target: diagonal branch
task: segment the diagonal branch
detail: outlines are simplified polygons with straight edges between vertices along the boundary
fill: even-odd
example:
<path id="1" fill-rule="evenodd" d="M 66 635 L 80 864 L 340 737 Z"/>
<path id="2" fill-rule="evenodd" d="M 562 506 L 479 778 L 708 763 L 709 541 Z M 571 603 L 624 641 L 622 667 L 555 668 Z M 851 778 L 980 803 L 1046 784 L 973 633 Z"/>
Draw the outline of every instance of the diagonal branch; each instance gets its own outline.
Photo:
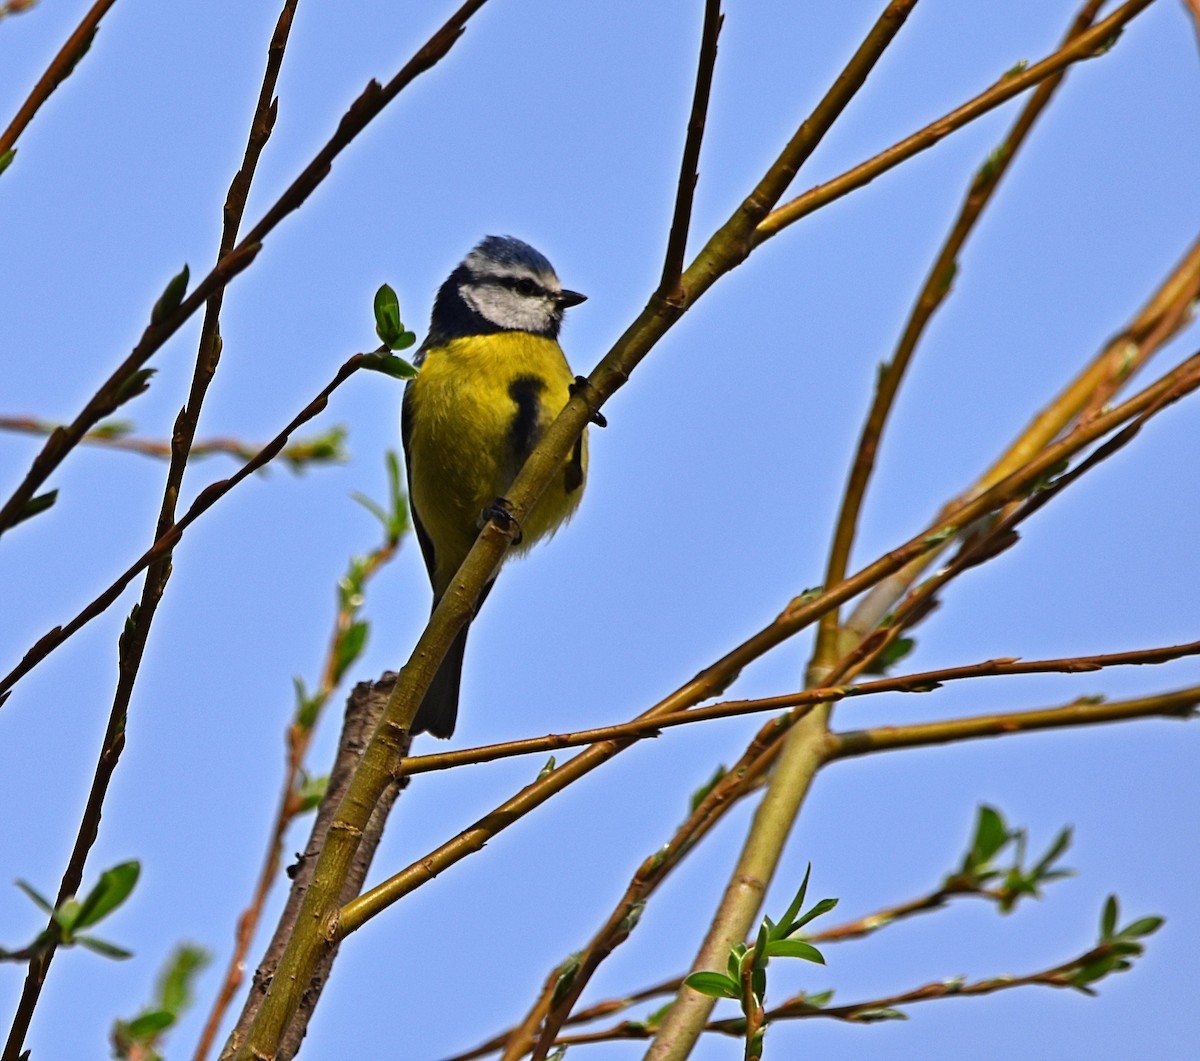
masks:
<path id="1" fill-rule="evenodd" d="M 156 312 L 132 351 L 102 385 L 71 423 L 55 432 L 43 446 L 23 480 L 0 509 L 0 536 L 17 522 L 36 491 L 92 427 L 130 398 L 129 387 L 148 360 L 199 308 L 249 266 L 261 249 L 263 240 L 285 217 L 297 210 L 328 175 L 334 160 L 406 86 L 442 59 L 461 36 L 470 17 L 482 7 L 486 0 L 467 0 L 384 87 L 372 80 L 342 117 L 333 135 L 254 227 L 175 308 Z"/>
<path id="2" fill-rule="evenodd" d="M 124 746 L 128 709 L 153 620 L 171 572 L 171 556 L 165 555 L 148 564 L 142 594 L 120 638 L 118 649 L 118 680 L 106 730 L 76 839 L 61 881 L 56 906 L 77 892 L 89 853 L 96 840 L 104 802 Z M 218 363 L 220 347 L 218 324 L 222 293 L 216 292 L 207 305 L 187 406 L 179 413 L 172 436 L 171 456 L 154 537 L 157 541 L 174 528 L 176 507 L 203 400 Z M 274 93 L 297 0 L 285 0 L 271 42 L 258 102 L 252 119 L 243 164 L 233 179 L 228 195 L 218 258 L 227 254 L 235 242 L 257 161 L 271 132 L 276 112 Z M 18 1056 L 56 948 L 50 945 L 31 961 L 5 1051 L 5 1060 Z"/>
<path id="3" fill-rule="evenodd" d="M 332 379 L 305 408 L 298 413 L 282 431 L 231 477 L 213 482 L 198 495 L 185 514 L 160 537 L 107 588 L 65 625 L 53 628 L 34 644 L 12 670 L 0 680 L 0 697 L 4 696 L 17 682 L 76 632 L 114 603 L 136 576 L 153 564 L 168 558 L 190 525 L 236 486 L 280 454 L 295 430 L 324 411 L 330 395 L 364 365 L 364 360 L 370 355 L 356 354 L 347 360 Z"/>
<path id="4" fill-rule="evenodd" d="M 881 369 L 872 404 L 863 427 L 836 522 L 826 570 L 825 585 L 832 585 L 846 576 L 861 509 L 884 430 L 911 359 L 931 318 L 951 291 L 960 253 L 1018 151 L 1067 74 L 1066 67 L 1038 85 L 1003 142 L 973 178 L 960 211 L 930 269 L 892 357 Z M 820 621 L 813 661 L 818 671 L 832 664 L 839 654 L 839 613 L 835 610 L 828 612 Z M 1090 26 L 1103 0 L 1087 0 L 1066 33 L 1064 45 Z"/>
<path id="5" fill-rule="evenodd" d="M 1028 661 L 1012 657 L 856 683 L 815 688 L 766 698 L 722 702 L 614 725 L 459 750 L 403 758 L 399 768 L 406 776 L 493 761 L 518 755 L 540 753 L 607 740 L 652 737 L 664 729 L 715 719 L 796 708 L 885 693 L 928 693 L 946 683 L 977 678 L 1056 673 L 1085 673 L 1115 666 L 1159 664 L 1200 654 L 1200 640 L 1191 643 L 1115 653 Z"/>
<path id="6" fill-rule="evenodd" d="M 684 264 L 694 196 L 698 178 L 698 166 L 717 53 L 717 41 L 724 19 L 720 11 L 720 0 L 705 0 L 705 13 L 693 100 L 681 162 L 675 207 L 658 295 L 667 301 L 677 301 L 684 296 L 680 281 Z"/>
<path id="7" fill-rule="evenodd" d="M 170 459 L 172 452 L 170 441 L 141 437 L 130 437 L 121 425 L 102 425 L 82 436 L 80 443 L 160 459 Z M 342 448 L 345 430 L 338 428 L 328 434 L 300 439 L 286 446 L 278 455 L 295 469 L 314 463 L 344 461 L 346 457 Z M 221 454 L 244 460 L 249 459 L 262 447 L 233 437 L 210 437 L 192 442 L 190 450 L 191 459 Z M 63 425 L 33 417 L 17 416 L 0 416 L 0 431 L 48 436 Z"/>
<path id="8" fill-rule="evenodd" d="M 1070 43 L 1039 62 L 1019 72 L 1007 74 L 989 89 L 912 135 L 843 174 L 813 188 L 770 212 L 756 227 L 753 242 L 758 245 L 804 217 L 870 182 L 880 175 L 939 142 L 945 136 L 1073 64 L 1103 54 L 1125 25 L 1147 8 L 1155 0 L 1129 0 L 1108 17 L 1080 34 Z"/>
<path id="9" fill-rule="evenodd" d="M 1187 719 L 1194 717 L 1200 702 L 1200 685 L 1173 692 L 1127 700 L 1099 703 L 1086 699 L 1060 707 L 899 726 L 889 726 L 831 734 L 824 761 L 831 762 L 877 752 L 928 746 L 964 740 L 1155 717 Z"/>
<path id="10" fill-rule="evenodd" d="M 96 0 L 79 24 L 56 55 L 6 129 L 0 135 L 0 169 L 3 169 L 3 156 L 12 149 L 16 141 L 40 108 L 57 88 L 72 72 L 91 46 L 101 20 L 117 0 Z"/>

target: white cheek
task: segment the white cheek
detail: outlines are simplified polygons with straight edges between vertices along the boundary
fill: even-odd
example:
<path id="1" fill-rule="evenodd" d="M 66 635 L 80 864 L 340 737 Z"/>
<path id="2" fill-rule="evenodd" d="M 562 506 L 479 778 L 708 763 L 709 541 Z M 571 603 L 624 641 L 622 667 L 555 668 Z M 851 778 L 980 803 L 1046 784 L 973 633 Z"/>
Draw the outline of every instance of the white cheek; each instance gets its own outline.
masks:
<path id="1" fill-rule="evenodd" d="M 468 306 L 487 320 L 501 328 L 539 332 L 548 328 L 553 318 L 553 304 L 547 300 L 520 296 L 508 289 L 497 285 L 468 286 L 463 284 L 460 288 L 460 294 Z"/>

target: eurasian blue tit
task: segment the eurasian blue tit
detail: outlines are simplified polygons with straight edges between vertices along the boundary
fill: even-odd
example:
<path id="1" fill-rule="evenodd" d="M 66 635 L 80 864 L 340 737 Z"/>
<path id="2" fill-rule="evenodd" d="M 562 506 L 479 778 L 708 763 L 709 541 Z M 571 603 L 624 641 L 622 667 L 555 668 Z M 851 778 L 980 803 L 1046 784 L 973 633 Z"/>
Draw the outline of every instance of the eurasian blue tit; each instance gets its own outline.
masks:
<path id="1" fill-rule="evenodd" d="M 507 491 L 532 449 L 569 399 L 574 378 L 557 340 L 566 308 L 582 303 L 586 296 L 563 288 L 549 261 L 530 245 L 511 237 L 488 236 L 473 249 L 439 288 L 432 311 L 429 333 L 415 358 L 420 373 L 406 385 L 401 424 L 413 521 L 433 589 L 435 609 L 477 537 L 484 513 Z M 574 513 L 582 494 L 587 466 L 587 441 L 583 435 L 532 510 L 520 522 L 519 550 L 550 534 Z M 463 627 L 445 656 L 416 714 L 412 731 L 447 738 L 454 732 L 467 627 Z M 478 609 L 492 587 L 488 583 L 476 604 Z"/>

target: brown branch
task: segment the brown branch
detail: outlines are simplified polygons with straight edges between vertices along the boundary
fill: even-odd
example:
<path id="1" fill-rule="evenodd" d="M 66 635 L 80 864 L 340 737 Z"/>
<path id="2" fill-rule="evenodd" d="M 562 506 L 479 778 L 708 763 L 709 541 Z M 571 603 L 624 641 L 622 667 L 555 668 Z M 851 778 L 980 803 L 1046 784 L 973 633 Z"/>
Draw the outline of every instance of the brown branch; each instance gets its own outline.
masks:
<path id="1" fill-rule="evenodd" d="M 1084 673 L 1114 666 L 1152 665 L 1200 654 L 1200 641 L 1107 654 L 1026 661 L 1010 657 L 851 684 L 822 687 L 753 700 L 728 701 L 652 717 L 641 717 L 621 724 L 406 758 L 398 766 L 406 776 L 496 760 L 522 754 L 542 753 L 600 741 L 634 739 L 657 735 L 663 729 L 710 720 L 831 703 L 848 698 L 896 692 L 925 693 L 948 682 L 978 678 L 1053 673 Z"/>
<path id="2" fill-rule="evenodd" d="M 734 801 L 749 791 L 765 773 L 780 746 L 780 738 L 786 730 L 776 720 L 762 728 L 751 746 L 728 777 L 718 783 L 663 850 L 640 869 L 620 903 L 580 957 L 579 969 L 562 1005 L 568 1009 L 598 965 L 628 934 L 628 919 L 636 905 L 642 902 L 697 840 Z M 1127 408 L 1160 409 L 1166 395 L 1174 393 L 1196 368 L 1194 361 L 1186 363 L 1144 392 L 1141 398 L 1125 404 Z M 982 666 L 994 665 L 1000 673 L 1037 672 L 1051 661 L 1024 662 L 998 659 Z M 1064 665 L 1067 671 L 1086 670 L 1096 665 L 1098 658 L 1077 657 L 1067 661 L 1055 661 L 1051 669 Z M 863 652 L 847 660 L 840 669 L 847 670 L 866 661 L 871 653 Z M 925 674 L 924 683 L 910 675 L 910 689 L 930 688 L 931 674 Z M 544 992 L 534 1007 L 543 1012 L 548 1008 L 548 996 Z M 879 692 L 876 682 L 842 688 L 856 691 L 872 685 Z M 801 709 L 797 708 L 786 722 L 788 727 L 796 721 Z M 1145 400 L 1151 391 L 1158 395 L 1150 401 Z M 811 702 L 802 709 L 805 713 L 812 708 Z M 517 1044 L 510 1040 L 515 1057 Z M 771 706 L 785 706 L 777 699 Z M 1167 656 L 1173 655 L 1175 649 L 1166 649 Z M 1113 660 L 1125 654 L 1114 654 Z"/>
<path id="3" fill-rule="evenodd" d="M 254 1018 L 288 937 L 294 932 L 302 899 L 312 881 L 318 854 L 331 828 L 335 828 L 336 810 L 374 728 L 382 714 L 395 674 L 385 674 L 377 683 L 359 683 L 348 698 L 342 732 L 327 787 L 303 855 L 288 871 L 293 880 L 291 890 L 276 930 L 255 973 L 252 988 L 236 1026 L 220 1057 L 227 1058 L 234 1051 Z M 358 893 L 369 867 L 392 805 L 407 782 L 394 778 L 370 816 L 356 857 L 341 893 L 347 899 Z M 325 961 L 313 973 L 305 987 L 303 1004 L 284 1034 L 277 1057 L 281 1059 L 291 1058 L 297 1051 L 336 956 L 336 945 L 325 956 Z"/>
<path id="4" fill-rule="evenodd" d="M 1067 74 L 1066 67 L 1039 84 L 998 149 L 972 179 L 965 201 L 930 269 L 893 354 L 880 373 L 872 404 L 864 423 L 837 519 L 827 564 L 825 584 L 831 586 L 846 576 L 861 509 L 884 430 L 911 360 L 930 320 L 951 291 L 960 253 L 1018 151 Z M 814 675 L 818 676 L 840 655 L 839 612 L 833 609 L 820 620 L 813 658 Z M 1072 22 L 1063 40 L 1066 44 L 1092 24 L 1103 0 L 1087 0 Z"/>
<path id="5" fill-rule="evenodd" d="M 334 160 L 407 85 L 442 59 L 461 36 L 469 19 L 487 0 L 467 0 L 384 87 L 372 80 L 342 117 L 333 135 L 254 227 L 237 244 L 175 309 L 153 315 L 140 340 L 69 425 L 52 434 L 36 457 L 24 478 L 0 509 L 0 536 L 17 522 L 36 491 L 90 429 L 131 397 L 126 388 L 148 360 L 199 308 L 249 266 L 261 249 L 263 239 L 285 218 L 299 208 L 328 175 Z"/>
<path id="6" fill-rule="evenodd" d="M 163 596 L 172 566 L 169 554 L 154 558 L 147 566 L 142 594 L 121 636 L 118 649 L 119 672 L 108 724 L 72 852 L 61 881 L 56 906 L 78 890 L 88 855 L 98 835 L 103 805 L 125 742 L 128 709 L 157 607 Z M 174 530 L 177 503 L 204 396 L 217 366 L 220 350 L 218 318 L 223 294 L 218 290 L 207 303 L 187 406 L 177 416 L 171 444 L 171 455 L 154 538 L 159 541 Z M 276 113 L 275 88 L 297 0 L 285 0 L 270 46 L 259 99 L 252 119 L 243 164 L 234 177 L 226 201 L 218 259 L 226 256 L 234 245 L 257 161 L 272 129 Z M 4 1053 L 4 1061 L 16 1061 L 56 949 L 52 944 L 31 963 Z"/>
<path id="7" fill-rule="evenodd" d="M 1193 717 L 1200 702 L 1200 685 L 1158 695 L 1119 701 L 1099 703 L 1086 699 L 1060 707 L 900 726 L 889 726 L 831 734 L 824 761 L 829 762 L 876 752 L 927 746 L 949 742 L 1068 727 L 1101 724 L 1142 718 L 1157 717 L 1187 719 Z"/>
<path id="8" fill-rule="evenodd" d="M 878 1020 L 881 1012 L 903 1005 L 948 998 L 979 996 L 1026 986 L 1045 986 L 1090 991 L 1077 985 L 1073 978 L 1081 968 L 1119 953 L 1112 945 L 1101 944 L 1072 960 L 1039 972 L 1022 976 L 1000 976 L 967 984 L 956 978 L 934 982 L 900 994 L 838 1006 L 817 1006 L 808 1002 L 809 995 L 799 994 L 766 1012 L 766 1022 L 815 1018 L 837 1019 L 853 1023 L 870 1023 Z M 617 1041 L 644 1041 L 654 1037 L 659 1029 L 638 1021 L 625 1021 L 610 1028 L 593 1032 L 559 1037 L 554 1045 L 566 1047 Z M 741 1038 L 745 1033 L 745 1022 L 741 1017 L 706 1022 L 703 1030 Z"/>
<path id="9" fill-rule="evenodd" d="M 717 42 L 724 18 L 720 10 L 720 0 L 705 0 L 705 11 L 692 106 L 681 163 L 675 206 L 658 294 L 662 299 L 677 302 L 685 295 L 681 284 L 694 196 L 698 178 L 698 166 L 717 53 Z"/>
<path id="10" fill-rule="evenodd" d="M 262 1010 L 239 1056 L 242 1060 L 270 1050 L 299 1000 L 300 985 L 331 939 L 340 938 L 448 866 L 481 848 L 489 838 L 622 750 L 628 742 L 606 742 L 594 746 L 534 783 L 420 861 L 353 902 L 341 907 L 332 892 L 353 854 L 362 816 L 399 760 L 395 737 L 410 725 L 420 699 L 452 639 L 471 616 L 483 584 L 493 577 L 511 541 L 512 531 L 491 521 L 484 527 L 406 662 L 386 712 L 343 805 L 344 828 L 331 836 L 322 854 L 318 886 L 309 891 L 300 923 L 310 927 L 293 938 Z M 534 505 L 586 425 L 681 315 L 684 309 L 653 297 L 588 378 L 588 387 L 579 387 L 537 445 L 505 495 L 518 522 Z M 913 558 L 938 546 L 937 534 L 912 541 L 813 600 L 796 600 L 765 634 L 746 643 L 651 710 L 661 715 L 712 696 L 746 662 L 786 639 L 836 603 L 849 599 Z M 752 195 L 708 242 L 682 277 L 687 307 L 747 256 L 750 232 L 762 210 L 770 208 L 769 196 Z M 1022 471 L 981 496 L 955 508 L 964 526 L 1033 483 L 1050 468 L 1037 457 Z M 873 55 L 858 56 L 845 85 L 837 87 L 831 106 L 841 107 L 871 70 Z M 795 156 L 802 155 L 807 139 L 793 140 L 759 185 L 772 190 Z M 1097 437 L 1115 424 L 1108 413 L 1097 419 Z M 1116 15 L 1130 19 L 1147 0 L 1137 0 Z M 938 532 L 953 532 L 950 520 L 938 523 Z"/>
<path id="11" fill-rule="evenodd" d="M 944 514 L 960 501 L 986 490 L 1045 450 L 1071 423 L 1087 424 L 1098 414 L 1093 398 L 1101 392 L 1110 398 L 1116 387 L 1128 381 L 1130 367 L 1142 364 L 1182 327 L 1190 307 L 1200 293 L 1200 240 L 1196 241 L 1135 317 L 1099 353 L 1041 412 L 980 478 L 961 498 L 942 509 Z M 952 543 L 948 540 L 942 549 L 932 550 L 883 579 L 860 600 L 845 626 L 854 638 L 867 638 L 932 561 Z"/>
<path id="12" fill-rule="evenodd" d="M 14 684 L 76 632 L 110 606 L 137 575 L 152 564 L 169 557 L 189 526 L 241 482 L 278 455 L 293 432 L 325 409 L 330 395 L 361 367 L 367 355 L 356 354 L 346 361 L 331 381 L 275 438 L 231 477 L 213 482 L 200 493 L 183 516 L 104 591 L 64 626 L 57 626 L 48 632 L 28 650 L 22 659 L 0 682 L 0 697 L 12 688 Z"/>
<path id="13" fill-rule="evenodd" d="M 1198 42 L 1200 42 L 1200 0 L 1182 0 L 1186 9 L 1190 14 L 1193 20 Z"/>
<path id="14" fill-rule="evenodd" d="M 1019 72 L 1008 74 L 990 88 L 929 125 L 868 160 L 823 184 L 814 187 L 772 211 L 757 225 L 753 241 L 756 246 L 802 218 L 872 181 L 883 173 L 936 144 L 947 135 L 1075 63 L 1101 54 L 1124 26 L 1148 7 L 1155 0 L 1129 0 L 1110 16 L 1075 37 L 1072 42 L 1039 62 Z"/>
<path id="15" fill-rule="evenodd" d="M 192 1060 L 201 1061 L 208 1055 L 226 1011 L 243 980 L 246 956 L 262 916 L 266 901 L 278 875 L 286 832 L 292 823 L 305 809 L 297 786 L 304 760 L 312 741 L 319 714 L 335 691 L 340 674 L 339 661 L 343 644 L 361 604 L 343 598 L 336 617 L 319 684 L 311 699 L 311 717 L 292 721 L 287 731 L 287 752 L 282 792 L 260 873 L 250 903 L 238 920 L 233 951 Z M 362 560 L 361 583 L 365 583 L 394 556 L 399 544 L 399 537 L 389 532 L 387 539 Z M 381 690 L 370 719 L 370 729 L 374 727 L 385 700 Z"/>
<path id="16" fill-rule="evenodd" d="M 807 594 L 793 600 L 775 621 L 647 711 L 639 719 L 659 718 L 684 710 L 721 690 L 744 666 L 815 621 L 828 608 L 851 597 L 924 552 L 938 547 L 959 525 L 968 526 L 1009 501 L 1024 496 L 1060 462 L 1108 432 L 1153 407 L 1161 411 L 1163 395 L 1181 396 L 1181 383 L 1190 391 L 1200 387 L 1200 356 L 1196 354 L 1133 397 L 1047 449 L 1021 469 L 974 498 L 957 506 L 941 521 L 841 583 L 818 594 Z M 338 931 L 345 935 L 455 862 L 482 848 L 487 841 L 560 790 L 633 743 L 629 737 L 619 741 L 601 741 L 527 787 L 454 838 L 338 911 Z M 388 759 L 388 770 L 396 769 L 399 760 Z M 466 584 L 461 571 L 456 582 Z"/>
<path id="17" fill-rule="evenodd" d="M 0 157 L 12 149 L 17 139 L 28 125 L 38 110 L 55 90 L 73 71 L 90 47 L 102 18 L 113 5 L 116 0 L 97 0 L 55 56 L 6 129 L 0 135 Z M 22 9 L 9 4 L 9 11 Z"/>
<path id="18" fill-rule="evenodd" d="M 170 441 L 148 438 L 130 437 L 120 430 L 102 425 L 81 437 L 80 444 L 133 453 L 157 459 L 170 459 L 172 451 Z M 297 440 L 284 448 L 278 456 L 296 468 L 306 464 L 327 461 L 341 461 L 345 458 L 339 447 L 341 439 L 340 432 L 329 437 L 321 436 Z M 211 437 L 192 442 L 188 458 L 199 458 L 215 455 L 228 455 L 243 460 L 250 459 L 262 446 L 231 437 Z M 46 437 L 64 425 L 34 417 L 14 416 L 0 416 L 0 430 Z"/>

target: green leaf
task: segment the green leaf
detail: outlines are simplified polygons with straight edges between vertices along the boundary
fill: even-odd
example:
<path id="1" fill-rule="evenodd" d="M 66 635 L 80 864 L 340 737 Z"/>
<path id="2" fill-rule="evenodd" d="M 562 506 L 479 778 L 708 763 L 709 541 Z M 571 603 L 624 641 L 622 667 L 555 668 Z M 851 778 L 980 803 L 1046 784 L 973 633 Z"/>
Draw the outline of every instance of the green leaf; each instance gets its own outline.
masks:
<path id="1" fill-rule="evenodd" d="M 627 935 L 637 926 L 644 911 L 645 907 L 645 900 L 632 905 L 629 910 L 622 918 L 618 926 L 618 932 Z"/>
<path id="2" fill-rule="evenodd" d="M 314 777 L 304 774 L 296 793 L 299 798 L 299 813 L 305 813 L 319 806 L 326 793 L 329 779 L 327 775 L 322 775 Z"/>
<path id="3" fill-rule="evenodd" d="M 18 879 L 14 884 L 24 893 L 47 915 L 51 915 L 55 912 L 53 905 L 30 885 L 23 880 Z"/>
<path id="4" fill-rule="evenodd" d="M 910 655 L 916 645 L 915 639 L 903 637 L 898 637 L 887 645 L 875 660 L 865 669 L 865 673 L 877 675 L 885 675 L 894 665 Z"/>
<path id="5" fill-rule="evenodd" d="M 750 950 L 743 942 L 730 947 L 730 951 L 727 961 L 727 972 L 729 977 L 736 982 L 740 982 L 745 957 Z"/>
<path id="6" fill-rule="evenodd" d="M 138 370 L 130 374 L 119 386 L 113 408 L 125 403 L 144 392 L 148 389 L 150 380 L 158 370 L 151 368 Z"/>
<path id="7" fill-rule="evenodd" d="M 126 900 L 136 884 L 140 873 L 140 862 L 130 861 L 118 865 L 104 872 L 97 884 L 82 902 L 78 917 L 72 927 L 77 930 L 94 925 Z"/>
<path id="8" fill-rule="evenodd" d="M 752 953 L 753 968 L 761 968 L 766 964 L 767 956 L 767 946 L 769 942 L 769 929 L 765 920 L 760 925 Z"/>
<path id="9" fill-rule="evenodd" d="M 1165 918 L 1158 916 L 1148 916 L 1135 921 L 1120 931 L 1119 936 L 1124 937 L 1137 938 L 1147 936 L 1154 933 L 1165 923 Z"/>
<path id="10" fill-rule="evenodd" d="M 203 948 L 194 944 L 180 944 L 170 955 L 160 976 L 157 993 L 162 1008 L 176 1014 L 186 1008 L 191 1002 L 195 977 L 211 962 L 211 955 Z"/>
<path id="11" fill-rule="evenodd" d="M 1101 939 L 1110 941 L 1115 935 L 1118 912 L 1118 901 L 1116 895 L 1111 895 L 1106 899 L 1101 921 Z"/>
<path id="12" fill-rule="evenodd" d="M 754 1000 L 757 1005 L 762 1006 L 764 1002 L 766 994 L 766 976 L 765 959 L 764 964 L 753 968 L 751 972 L 751 990 Z"/>
<path id="13" fill-rule="evenodd" d="M 655 1030 L 659 1027 L 674 1004 L 674 999 L 655 1010 L 644 1018 L 642 1022 L 648 1029 Z"/>
<path id="14" fill-rule="evenodd" d="M 56 489 L 33 497 L 26 503 L 18 514 L 12 525 L 14 526 L 41 513 L 52 507 L 57 498 L 58 490 Z"/>
<path id="15" fill-rule="evenodd" d="M 160 324 L 178 308 L 184 297 L 189 279 L 189 267 L 185 264 L 182 270 L 171 279 L 153 308 L 150 322 L 154 325 Z"/>
<path id="16" fill-rule="evenodd" d="M 72 938 L 81 909 L 81 905 L 73 896 L 63 900 L 51 915 L 53 921 L 59 926 L 64 942 L 73 942 Z"/>
<path id="17" fill-rule="evenodd" d="M 551 1009 L 556 1009 L 565 1001 L 573 986 L 580 968 L 580 955 L 576 953 L 571 955 L 560 965 L 551 1001 Z"/>
<path id="18" fill-rule="evenodd" d="M 801 885 L 792 902 L 779 922 L 781 935 L 786 936 L 790 934 L 803 906 L 812 867 L 810 862 L 807 866 L 805 875 Z"/>
<path id="19" fill-rule="evenodd" d="M 1009 150 L 1006 144 L 1001 144 L 991 152 L 975 176 L 972 187 L 972 191 L 978 191 L 992 183 L 1009 156 Z"/>
<path id="20" fill-rule="evenodd" d="M 1023 59 L 1019 61 L 1006 71 L 1003 76 L 1003 79 L 1009 79 L 1018 75 L 1024 71 L 1030 65 L 1028 60 Z"/>
<path id="21" fill-rule="evenodd" d="M 169 1028 L 175 1023 L 176 1015 L 169 1010 L 161 1009 L 144 1013 L 123 1025 L 126 1036 L 130 1039 L 139 1042 L 153 1039 L 159 1034 Z"/>
<path id="22" fill-rule="evenodd" d="M 839 901 L 837 898 L 826 898 L 821 900 L 797 920 L 793 925 L 789 936 L 793 935 L 796 931 L 817 917 L 826 913 L 836 907 Z"/>
<path id="23" fill-rule="evenodd" d="M 1034 881 L 1045 881 L 1051 879 L 1050 867 L 1063 855 L 1070 845 L 1072 838 L 1072 829 L 1069 825 L 1060 832 L 1046 853 L 1038 862 L 1031 871 L 1030 876 Z M 1071 875 L 1072 871 L 1060 870 L 1054 872 L 1054 878 Z"/>
<path id="24" fill-rule="evenodd" d="M 94 937 L 80 935 L 73 938 L 74 942 L 100 955 L 116 960 L 126 960 L 133 957 L 133 952 Z"/>
<path id="25" fill-rule="evenodd" d="M 823 956 L 819 950 L 810 944 L 800 940 L 786 939 L 778 939 L 767 944 L 766 952 L 769 957 L 788 957 L 801 958 L 819 964 L 826 964 Z"/>
<path id="26" fill-rule="evenodd" d="M 385 529 L 388 529 L 390 520 L 389 513 L 373 500 L 367 496 L 359 492 L 352 492 L 349 496 L 365 508 L 378 519 Z"/>
<path id="27" fill-rule="evenodd" d="M 351 624 L 337 643 L 334 665 L 334 682 L 340 681 L 346 670 L 357 658 L 361 654 L 366 642 L 369 628 L 369 624 L 365 621 L 356 621 Z"/>
<path id="28" fill-rule="evenodd" d="M 0 173 L 3 173 L 9 166 L 15 157 L 16 152 L 16 148 L 11 148 L 0 154 Z"/>
<path id="29" fill-rule="evenodd" d="M 692 793 L 689 800 L 689 814 L 694 813 L 702 801 L 708 796 L 727 773 L 727 768 L 724 764 L 720 764 L 709 779 Z"/>
<path id="30" fill-rule="evenodd" d="M 962 866 L 965 873 L 975 873 L 990 863 L 993 858 L 1012 838 L 1012 834 L 1007 827 L 1001 814 L 989 805 L 980 805 L 975 832 L 972 842 L 972 846 Z"/>
<path id="31" fill-rule="evenodd" d="M 850 1019 L 865 1023 L 874 1023 L 893 1020 L 908 1020 L 907 1015 L 898 1009 L 887 1007 L 878 1007 L 876 1008 L 865 1008 L 854 1012 Z"/>
<path id="32" fill-rule="evenodd" d="M 136 426 L 133 421 L 111 419 L 97 425 L 91 430 L 90 434 L 98 438 L 117 439 L 128 435 L 134 431 Z"/>
<path id="33" fill-rule="evenodd" d="M 383 373 L 397 379 L 406 380 L 414 378 L 417 374 L 417 369 L 407 361 L 401 358 L 388 354 L 369 353 L 360 355 L 361 359 L 360 363 L 362 367 L 369 370 Z"/>
<path id="34" fill-rule="evenodd" d="M 378 290 L 374 298 L 374 312 L 376 332 L 382 343 L 391 349 L 403 331 L 400 317 L 398 299 L 394 290 L 388 284 L 383 284 Z"/>
<path id="35" fill-rule="evenodd" d="M 296 675 L 293 679 L 297 703 L 295 718 L 296 725 L 305 730 L 311 729 L 314 724 L 323 704 L 323 699 L 319 697 L 310 697 L 302 678 Z"/>
<path id="36" fill-rule="evenodd" d="M 708 997 L 740 999 L 740 985 L 733 979 L 723 974 L 709 971 L 701 971 L 689 975 L 683 982 L 686 986 Z"/>
<path id="37" fill-rule="evenodd" d="M 959 532 L 959 528 L 954 525 L 949 525 L 928 535 L 924 540 L 924 544 L 932 548 L 935 548 L 956 537 Z"/>
<path id="38" fill-rule="evenodd" d="M 549 775 L 556 769 L 556 757 L 552 755 L 548 759 L 537 775 L 537 780 L 540 780 Z"/>

